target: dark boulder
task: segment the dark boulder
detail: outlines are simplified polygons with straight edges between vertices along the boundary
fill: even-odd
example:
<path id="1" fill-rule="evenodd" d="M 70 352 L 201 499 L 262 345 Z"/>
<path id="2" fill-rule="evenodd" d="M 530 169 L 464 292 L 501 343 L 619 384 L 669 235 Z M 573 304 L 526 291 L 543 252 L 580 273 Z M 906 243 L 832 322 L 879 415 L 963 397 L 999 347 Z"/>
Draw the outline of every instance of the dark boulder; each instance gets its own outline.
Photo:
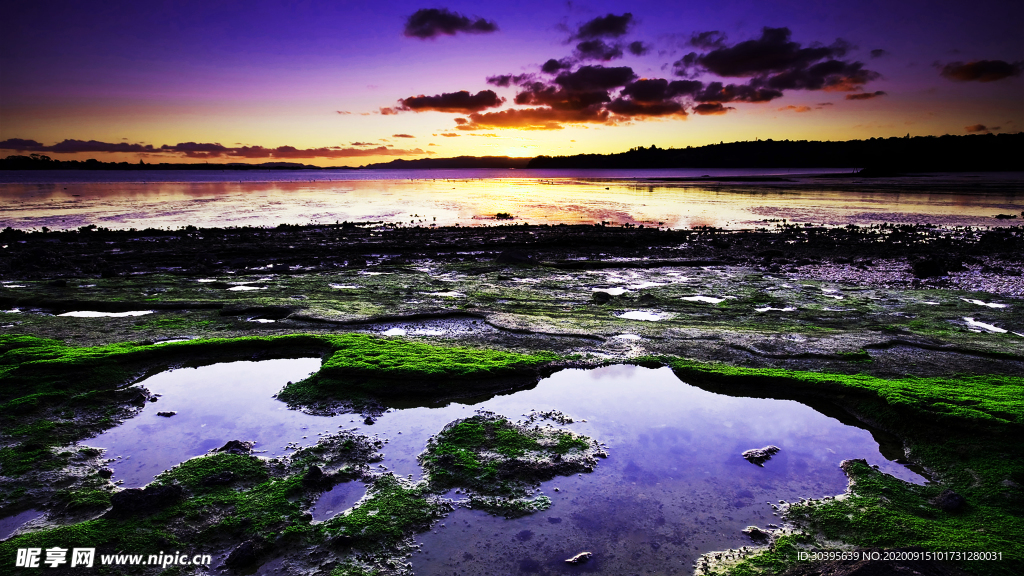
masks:
<path id="1" fill-rule="evenodd" d="M 175 485 L 163 486 L 151 485 L 143 489 L 136 488 L 124 490 L 112 495 L 110 500 L 112 508 L 105 516 L 111 518 L 124 518 L 151 514 L 163 508 L 180 500 L 183 495 L 183 490 L 181 486 Z"/>
<path id="2" fill-rule="evenodd" d="M 532 256 L 520 250 L 509 249 L 500 253 L 496 259 L 496 262 L 500 264 L 519 264 L 526 265 L 533 264 L 534 260 Z"/>
<path id="3" fill-rule="evenodd" d="M 593 293 L 591 301 L 597 304 L 603 304 L 607 303 L 611 301 L 612 297 L 609 293 L 601 291 L 597 291 Z"/>
<path id="4" fill-rule="evenodd" d="M 216 450 L 219 452 L 223 452 L 240 455 L 249 455 L 255 443 L 250 441 L 231 440 L 222 447 Z"/>
<path id="5" fill-rule="evenodd" d="M 267 541 L 261 537 L 257 536 L 240 544 L 229 554 L 224 563 L 228 568 L 238 569 L 250 567 L 256 564 L 262 554 L 266 552 L 269 547 Z"/>
<path id="6" fill-rule="evenodd" d="M 931 501 L 931 502 L 944 511 L 949 512 L 958 512 L 962 510 L 966 507 L 966 501 L 961 495 L 950 489 L 946 489 L 938 496 Z"/>
<path id="7" fill-rule="evenodd" d="M 748 450 L 742 453 L 743 458 L 759 466 L 763 467 L 764 463 L 781 450 L 781 449 L 773 445 L 769 445 L 762 448 Z"/>

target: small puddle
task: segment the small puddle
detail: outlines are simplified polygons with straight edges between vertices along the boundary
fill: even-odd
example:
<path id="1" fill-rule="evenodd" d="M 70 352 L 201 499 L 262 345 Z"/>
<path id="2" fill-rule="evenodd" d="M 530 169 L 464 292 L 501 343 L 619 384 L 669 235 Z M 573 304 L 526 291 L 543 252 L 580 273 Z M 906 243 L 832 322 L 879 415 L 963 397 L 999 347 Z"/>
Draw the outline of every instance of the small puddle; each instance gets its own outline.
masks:
<path id="1" fill-rule="evenodd" d="M 348 481 L 337 484 L 330 490 L 322 494 L 317 500 L 311 510 L 314 521 L 324 521 L 352 507 L 366 492 L 366 487 L 363 483 L 356 481 Z"/>
<path id="2" fill-rule="evenodd" d="M 718 304 L 725 301 L 725 298 L 719 298 L 700 295 L 690 296 L 682 297 L 681 299 L 686 301 L 707 303 L 714 304 Z"/>
<path id="3" fill-rule="evenodd" d="M 628 311 L 617 315 L 617 317 L 630 320 L 649 321 L 659 321 L 667 318 L 669 314 L 643 311 Z"/>
<path id="4" fill-rule="evenodd" d="M 45 512 L 33 509 L 29 509 L 15 515 L 2 518 L 0 518 L 0 542 L 13 536 L 15 532 L 28 522 L 44 516 Z"/>
<path id="5" fill-rule="evenodd" d="M 640 340 L 641 338 L 640 336 L 632 334 L 620 334 L 613 336 L 613 338 L 625 340 Z"/>
<path id="6" fill-rule="evenodd" d="M 771 311 L 789 312 L 796 311 L 796 307 L 786 307 L 782 308 L 768 307 L 763 307 L 761 308 L 755 308 L 755 311 L 761 313 Z"/>
<path id="7" fill-rule="evenodd" d="M 498 332 L 496 329 L 481 319 L 462 317 L 448 318 L 400 322 L 386 322 L 373 325 L 362 330 L 373 333 L 389 336 L 429 336 L 449 338 L 477 334 Z"/>
<path id="8" fill-rule="evenodd" d="M 997 303 L 987 303 L 983 301 L 977 299 L 973 299 L 961 298 L 961 300 L 969 303 L 981 306 L 992 308 L 1006 308 L 1009 306 L 1007 304 Z"/>
<path id="9" fill-rule="evenodd" d="M 592 288 L 592 292 L 603 292 L 608 294 L 611 296 L 619 296 L 630 291 L 625 288 L 615 287 L 617 288 Z"/>
<path id="10" fill-rule="evenodd" d="M 91 318 L 100 317 L 128 317 L 148 315 L 153 313 L 155 311 L 149 310 L 142 311 L 112 312 L 86 311 L 74 311 L 60 314 L 56 316 L 63 317 Z"/>
<path id="11" fill-rule="evenodd" d="M 262 290 L 268 288 L 265 286 L 258 286 L 240 285 L 238 286 L 234 286 L 226 290 L 231 291 L 249 291 Z"/>
<path id="12" fill-rule="evenodd" d="M 360 286 L 352 285 L 330 284 L 329 285 L 330 287 L 336 289 L 343 289 L 347 290 L 356 289 L 360 289 L 361 287 Z"/>
<path id="13" fill-rule="evenodd" d="M 997 327 L 996 326 L 978 321 L 971 317 L 964 317 L 963 319 L 969 327 L 986 331 L 993 333 L 1006 333 L 1007 330 Z"/>

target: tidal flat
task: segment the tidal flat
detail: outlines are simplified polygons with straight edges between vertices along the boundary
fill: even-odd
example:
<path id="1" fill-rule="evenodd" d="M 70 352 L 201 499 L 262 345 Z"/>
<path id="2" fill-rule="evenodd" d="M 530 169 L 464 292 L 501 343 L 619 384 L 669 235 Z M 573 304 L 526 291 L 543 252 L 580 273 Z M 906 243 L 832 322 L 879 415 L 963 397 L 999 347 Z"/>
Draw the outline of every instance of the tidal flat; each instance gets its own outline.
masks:
<path id="1" fill-rule="evenodd" d="M 0 564 L 8 570 L 18 548 L 74 545 L 145 554 L 176 550 L 212 555 L 213 567 L 175 567 L 171 573 L 360 574 L 618 574 L 807 573 L 800 551 L 998 552 L 1002 559 L 929 563 L 936 574 L 1011 573 L 1024 556 L 1024 448 L 1024 231 L 1019 226 L 943 227 L 913 224 L 824 227 L 777 222 L 745 230 L 594 225 L 415 226 L 365 222 L 326 225 L 126 231 L 95 228 L 57 232 L 0 231 L 0 527 Z M 771 445 L 780 450 L 758 465 L 743 459 L 742 452 Z M 158 568 L 117 566 L 112 573 L 161 573 Z M 884 563 L 919 569 L 907 559 Z"/>

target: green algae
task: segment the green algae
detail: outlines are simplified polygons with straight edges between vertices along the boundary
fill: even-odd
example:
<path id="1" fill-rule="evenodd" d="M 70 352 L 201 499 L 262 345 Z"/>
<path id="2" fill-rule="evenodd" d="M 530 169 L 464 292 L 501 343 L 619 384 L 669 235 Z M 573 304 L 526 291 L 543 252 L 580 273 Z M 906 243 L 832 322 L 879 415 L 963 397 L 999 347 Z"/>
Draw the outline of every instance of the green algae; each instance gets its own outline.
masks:
<path id="1" fill-rule="evenodd" d="M 448 503 L 431 497 L 429 486 L 425 483 L 409 484 L 389 472 L 379 477 L 368 487 L 366 497 L 347 513 L 333 517 L 322 524 L 320 529 L 325 536 L 354 546 L 371 548 L 393 546 L 415 532 L 425 530 L 436 520 L 447 514 L 453 508 Z"/>
<path id="2" fill-rule="evenodd" d="M 766 391 L 773 386 L 786 387 L 789 391 L 822 394 L 837 393 L 859 393 L 882 400 L 891 418 L 896 413 L 962 426 L 1012 425 L 1024 427 L 1024 377 L 1000 375 L 967 375 L 952 377 L 908 378 L 888 379 L 861 374 L 850 375 L 769 368 L 750 368 L 677 359 L 665 359 L 666 363 L 684 380 L 763 387 Z M 651 358 L 646 360 L 661 361 Z"/>
<path id="3" fill-rule="evenodd" d="M 469 490 L 471 507 L 508 517 L 516 517 L 549 507 L 550 501 L 545 496 L 529 499 L 530 489 L 542 481 L 558 476 L 592 471 L 596 464 L 595 455 L 597 451 L 589 438 L 549 427 L 529 427 L 511 422 L 503 417 L 485 412 L 469 418 L 452 422 L 430 440 L 419 461 L 428 472 L 431 485 L 441 491 L 457 487 Z"/>
<path id="4" fill-rule="evenodd" d="M 535 374 L 538 368 L 558 360 L 559 356 L 548 352 L 529 354 L 483 349 L 436 345 L 358 335 L 346 335 L 333 338 L 335 349 L 317 373 L 302 381 L 290 383 L 279 393 L 278 398 L 290 404 L 304 405 L 333 400 L 388 396 L 443 395 L 471 387 L 472 381 L 480 383 L 491 379 Z"/>

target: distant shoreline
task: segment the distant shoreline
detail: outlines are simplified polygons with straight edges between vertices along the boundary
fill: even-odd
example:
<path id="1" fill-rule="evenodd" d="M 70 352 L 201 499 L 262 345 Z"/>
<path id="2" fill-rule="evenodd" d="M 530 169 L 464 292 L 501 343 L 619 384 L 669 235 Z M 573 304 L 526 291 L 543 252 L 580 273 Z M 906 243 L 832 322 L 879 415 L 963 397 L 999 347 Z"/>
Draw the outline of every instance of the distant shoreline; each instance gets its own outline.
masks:
<path id="1" fill-rule="evenodd" d="M 45 155 L 11 156 L 0 160 L 0 170 L 107 170 L 130 171 L 149 170 L 246 171 L 257 170 L 290 171 L 307 170 L 314 171 L 469 169 L 607 169 L 630 170 L 671 169 L 736 169 L 821 168 L 848 168 L 859 171 L 860 176 L 895 176 L 907 173 L 948 172 L 1024 171 L 1024 131 L 1014 134 L 993 134 L 957 136 L 926 136 L 840 141 L 820 141 L 760 140 L 714 144 L 698 147 L 679 148 L 637 147 L 621 153 L 517 158 L 502 156 L 402 159 L 356 167 L 327 167 L 289 162 L 202 164 L 187 163 L 101 162 L 95 159 L 55 161 Z"/>

